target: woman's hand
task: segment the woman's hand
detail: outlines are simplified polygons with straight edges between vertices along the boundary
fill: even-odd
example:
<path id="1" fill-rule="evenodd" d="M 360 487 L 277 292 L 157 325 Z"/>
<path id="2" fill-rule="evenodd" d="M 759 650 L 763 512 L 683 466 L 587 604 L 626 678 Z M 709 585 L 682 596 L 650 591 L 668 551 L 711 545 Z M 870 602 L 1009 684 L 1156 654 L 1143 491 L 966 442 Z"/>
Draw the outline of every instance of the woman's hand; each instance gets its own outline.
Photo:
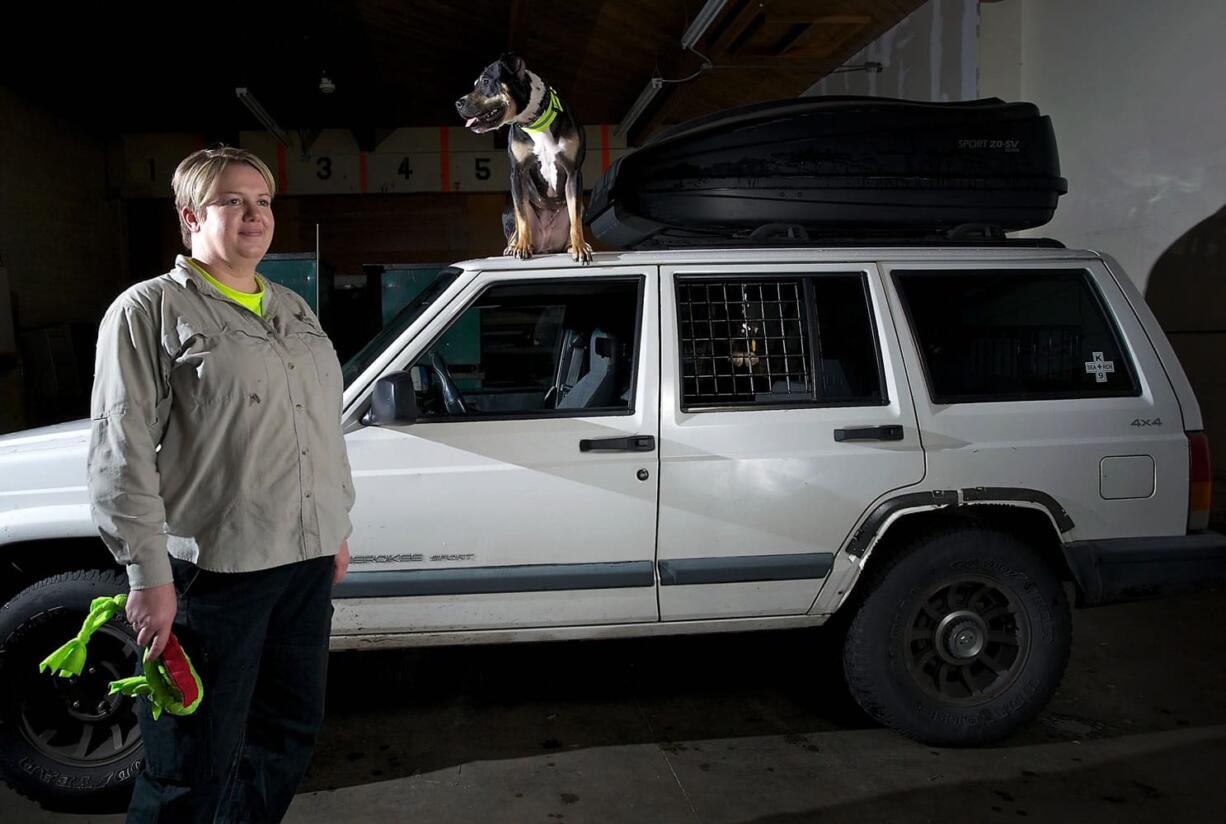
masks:
<path id="1" fill-rule="evenodd" d="M 173 582 L 162 585 L 140 590 L 133 590 L 129 593 L 126 604 L 126 616 L 129 622 L 137 631 L 137 643 L 143 647 L 147 647 L 146 660 L 158 659 L 164 649 L 171 631 L 177 608 L 177 600 Z"/>
<path id="2" fill-rule="evenodd" d="M 337 553 L 334 557 L 334 569 L 333 584 L 339 583 L 345 577 L 350 561 L 350 555 L 347 540 L 342 543 Z"/>

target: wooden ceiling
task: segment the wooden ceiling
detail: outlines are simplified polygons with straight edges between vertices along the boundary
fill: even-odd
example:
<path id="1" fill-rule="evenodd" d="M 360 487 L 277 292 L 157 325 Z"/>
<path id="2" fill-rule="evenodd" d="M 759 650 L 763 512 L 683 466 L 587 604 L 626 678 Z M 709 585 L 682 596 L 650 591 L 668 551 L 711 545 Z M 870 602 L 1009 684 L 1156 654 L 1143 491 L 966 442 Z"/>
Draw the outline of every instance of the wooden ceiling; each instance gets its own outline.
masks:
<path id="1" fill-rule="evenodd" d="M 555 86 L 584 123 L 619 123 L 653 76 L 689 81 L 666 84 L 629 137 L 636 143 L 661 127 L 730 106 L 798 95 L 922 4 L 923 0 L 728 0 L 692 52 L 683 49 L 680 40 L 706 0 L 351 0 L 309 0 L 239 5 L 109 4 L 68 15 L 58 4 L 25 4 L 6 12 L 0 40 L 0 85 L 97 133 L 191 131 L 220 139 L 260 126 L 235 96 L 235 87 L 247 87 L 284 129 L 350 128 L 364 135 L 400 126 L 459 125 L 452 103 L 469 90 L 480 69 L 509 47 L 519 52 L 533 69 Z M 318 89 L 324 73 L 336 84 L 332 95 Z"/>

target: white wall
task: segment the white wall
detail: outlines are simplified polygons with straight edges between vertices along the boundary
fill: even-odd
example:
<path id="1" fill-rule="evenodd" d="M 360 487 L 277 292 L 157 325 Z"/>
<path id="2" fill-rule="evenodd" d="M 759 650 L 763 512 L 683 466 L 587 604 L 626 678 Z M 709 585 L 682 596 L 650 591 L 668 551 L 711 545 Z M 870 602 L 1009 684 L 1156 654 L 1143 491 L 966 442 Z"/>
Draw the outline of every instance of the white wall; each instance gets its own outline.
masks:
<path id="1" fill-rule="evenodd" d="M 1155 263 L 1178 237 L 1226 204 L 1226 55 L 1221 41 L 1226 32 L 1226 4 L 1219 0 L 1126 0 L 1005 0 L 981 5 L 981 95 L 1018 95 L 1052 116 L 1069 194 L 1062 198 L 1054 220 L 1042 230 L 1069 245 L 1102 249 L 1116 257 L 1143 291 Z M 1019 79 L 1013 80 L 1000 62 L 1014 44 L 1020 44 Z"/>
<path id="2" fill-rule="evenodd" d="M 1226 49 L 1221 42 L 1226 32 L 1226 3 L 1221 0 L 1002 0 L 930 0 L 847 62 L 849 66 L 872 60 L 884 64 L 881 74 L 860 72 L 826 76 L 805 94 L 863 94 L 921 100 L 952 100 L 993 97 L 1034 102 L 1054 120 L 1063 173 L 1071 185 L 1052 222 L 1035 233 L 1053 236 L 1072 246 L 1102 249 L 1116 257 L 1143 291 L 1157 259 L 1185 232 L 1226 205 Z"/>
<path id="3" fill-rule="evenodd" d="M 844 64 L 852 67 L 870 61 L 882 64 L 882 72 L 852 72 L 830 75 L 814 84 L 804 95 L 866 95 L 921 100 L 952 101 L 976 98 L 977 27 L 978 21 L 977 0 L 930 0 Z"/>
<path id="4" fill-rule="evenodd" d="M 978 5 L 978 93 L 980 97 L 996 97 L 1009 101 L 1022 100 L 1021 84 L 1022 11 L 1023 3 L 1012 0 L 991 0 Z"/>

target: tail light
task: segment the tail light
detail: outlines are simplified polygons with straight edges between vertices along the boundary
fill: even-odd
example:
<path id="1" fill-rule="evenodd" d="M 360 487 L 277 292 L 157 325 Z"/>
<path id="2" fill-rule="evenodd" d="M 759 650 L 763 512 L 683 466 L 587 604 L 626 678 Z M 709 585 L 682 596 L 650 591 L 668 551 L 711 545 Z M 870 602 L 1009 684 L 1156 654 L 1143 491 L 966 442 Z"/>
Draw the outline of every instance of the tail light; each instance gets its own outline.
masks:
<path id="1" fill-rule="evenodd" d="M 1189 493 L 1188 532 L 1207 529 L 1210 514 L 1212 481 L 1209 444 L 1207 434 L 1202 431 L 1187 432 L 1189 451 Z"/>

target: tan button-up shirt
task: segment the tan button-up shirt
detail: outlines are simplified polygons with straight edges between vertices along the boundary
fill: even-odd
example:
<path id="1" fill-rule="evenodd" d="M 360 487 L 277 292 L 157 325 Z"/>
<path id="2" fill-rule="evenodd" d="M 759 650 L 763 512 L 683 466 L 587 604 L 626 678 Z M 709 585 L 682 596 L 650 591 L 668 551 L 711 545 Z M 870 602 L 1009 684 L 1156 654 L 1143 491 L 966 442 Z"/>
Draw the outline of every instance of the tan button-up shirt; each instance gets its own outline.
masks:
<path id="1" fill-rule="evenodd" d="M 352 530 L 348 514 L 354 500 L 353 485 L 340 425 L 342 378 L 336 352 L 305 301 L 293 291 L 266 281 L 262 319 L 223 295 L 179 257 L 173 271 L 129 288 L 111 305 L 100 326 L 92 401 L 92 427 L 88 463 L 88 481 L 93 517 L 107 546 L 126 569 L 133 590 L 171 582 L 168 554 L 216 572 L 247 572 L 334 554 Z"/>

